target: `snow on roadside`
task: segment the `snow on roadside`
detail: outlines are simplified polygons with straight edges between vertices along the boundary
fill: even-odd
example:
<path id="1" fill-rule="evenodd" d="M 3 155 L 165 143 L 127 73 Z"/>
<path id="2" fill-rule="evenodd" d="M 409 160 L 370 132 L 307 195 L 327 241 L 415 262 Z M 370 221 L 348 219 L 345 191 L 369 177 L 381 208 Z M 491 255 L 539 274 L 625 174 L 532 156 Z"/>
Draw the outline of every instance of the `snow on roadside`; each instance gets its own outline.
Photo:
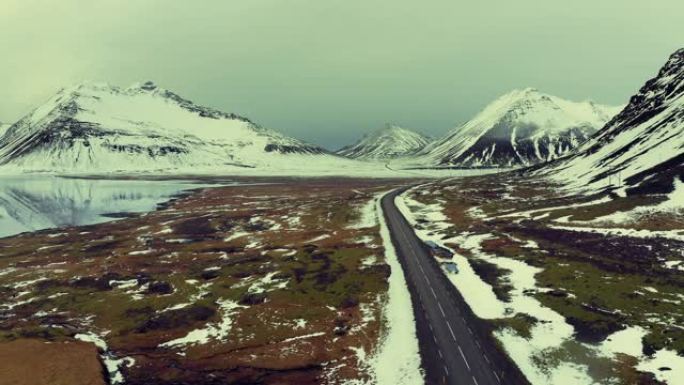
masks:
<path id="1" fill-rule="evenodd" d="M 525 294 L 530 290 L 537 290 L 535 275 L 540 269 L 514 259 L 490 255 L 481 251 L 481 243 L 492 236 L 488 234 L 478 234 L 464 233 L 448 239 L 443 239 L 441 234 L 433 231 L 434 228 L 447 229 L 450 225 L 439 204 L 426 205 L 409 197 L 407 193 L 396 198 L 397 207 L 412 225 L 418 237 L 425 241 L 430 240 L 452 251 L 454 255 L 453 260 L 459 266 L 459 274 L 448 274 L 449 280 L 455 285 L 475 314 L 482 319 L 497 319 L 511 317 L 518 313 L 525 313 L 540 320 L 530 330 L 531 337 L 527 339 L 508 329 L 495 332 L 495 337 L 500 340 L 509 354 L 532 384 L 566 383 L 571 380 L 575 383 L 592 383 L 585 366 L 562 362 L 552 368 L 540 368 L 536 363 L 537 359 L 547 351 L 560 346 L 564 342 L 573 339 L 574 328 L 566 322 L 563 316 L 544 306 L 533 297 Z M 491 286 L 480 278 L 473 270 L 467 258 L 444 245 L 444 243 L 455 243 L 475 256 L 510 272 L 507 278 L 513 288 L 510 293 L 510 302 L 503 302 L 497 298 Z M 433 229 L 417 226 L 417 219 L 424 219 L 441 222 L 429 224 Z"/>
<path id="2" fill-rule="evenodd" d="M 459 268 L 459 274 L 449 274 L 448 278 L 462 294 L 475 314 L 479 317 L 487 319 L 500 318 L 505 315 L 505 304 L 496 297 L 492 287 L 480 279 L 464 256 L 454 252 L 453 260 Z M 444 241 L 440 234 L 434 233 L 429 230 L 417 228 L 417 218 L 415 213 L 411 211 L 410 207 L 420 207 L 420 213 L 423 218 L 434 221 L 431 225 L 441 227 L 445 226 L 447 218 L 441 211 L 440 207 L 436 205 L 425 205 L 406 196 L 402 195 L 396 198 L 395 203 L 400 212 L 409 222 L 420 239 L 424 241 L 432 241 L 438 244 L 442 245 Z M 464 236 L 462 240 L 466 242 L 468 237 Z M 457 243 L 460 240 L 452 240 Z"/>
<path id="3" fill-rule="evenodd" d="M 574 341 L 574 330 L 559 313 L 545 307 L 533 297 L 525 293 L 542 290 L 536 286 L 535 274 L 540 270 L 519 260 L 483 253 L 480 243 L 492 237 L 488 234 L 474 234 L 464 233 L 445 240 L 435 229 L 444 229 L 450 226 L 439 204 L 426 205 L 409 197 L 408 193 L 397 198 L 396 205 L 411 224 L 419 238 L 432 241 L 445 247 L 443 243 L 455 243 L 476 257 L 510 271 L 506 278 L 513 287 L 510 293 L 510 302 L 501 302 L 494 294 L 490 285 L 483 281 L 475 274 L 466 258 L 455 252 L 453 260 L 459 267 L 459 273 L 447 276 L 463 295 L 475 314 L 484 319 L 511 317 L 517 313 L 525 313 L 539 320 L 530 330 L 531 338 L 524 338 L 509 328 L 494 332 L 495 337 L 500 340 L 509 354 L 532 384 L 559 384 L 564 383 L 591 384 L 595 382 L 589 375 L 587 366 L 571 362 L 561 362 L 553 368 L 545 367 L 541 368 L 535 363 L 543 360 L 544 356 L 562 348 L 565 342 Z M 672 384 L 684 376 L 684 357 L 678 356 L 675 351 L 660 350 L 651 357 L 642 355 L 642 337 L 647 333 L 644 329 L 634 326 L 614 333 L 599 345 L 579 344 L 590 354 L 610 358 L 619 353 L 629 355 L 638 359 L 637 370 L 653 372 L 660 381 Z M 439 222 L 430 224 L 419 223 L 417 219 Z M 653 236 L 653 231 L 642 236 Z M 679 261 L 675 261 L 670 264 L 675 267 Z M 580 231 L 584 228 L 570 228 Z M 533 243 L 525 247 L 535 247 Z"/>
<path id="4" fill-rule="evenodd" d="M 120 369 L 124 366 L 131 367 L 135 362 L 134 358 L 128 357 L 116 358 L 114 354 L 108 350 L 108 346 L 102 337 L 92 332 L 76 334 L 74 338 L 81 341 L 93 343 L 99 349 L 101 359 L 108 373 L 109 379 L 109 383 L 114 385 L 126 383 Z"/>
<path id="5" fill-rule="evenodd" d="M 372 227 L 378 225 L 378 217 L 376 211 L 376 205 L 377 197 L 375 197 L 359 207 L 359 216 L 357 222 L 350 225 L 348 228 L 353 229 L 359 229 Z"/>
<path id="6" fill-rule="evenodd" d="M 386 193 L 379 194 L 374 200 L 376 217 L 380 225 L 380 232 L 385 250 L 386 263 L 390 266 L 392 272 L 389 278 L 388 297 L 382 311 L 385 329 L 377 348 L 369 358 L 364 351 L 356 351 L 357 357 L 361 365 L 367 368 L 372 379 L 371 384 L 376 385 L 416 385 L 425 383 L 424 375 L 420 367 L 421 362 L 412 303 L 406 280 L 391 240 L 389 230 L 382 214 L 381 199 Z"/>

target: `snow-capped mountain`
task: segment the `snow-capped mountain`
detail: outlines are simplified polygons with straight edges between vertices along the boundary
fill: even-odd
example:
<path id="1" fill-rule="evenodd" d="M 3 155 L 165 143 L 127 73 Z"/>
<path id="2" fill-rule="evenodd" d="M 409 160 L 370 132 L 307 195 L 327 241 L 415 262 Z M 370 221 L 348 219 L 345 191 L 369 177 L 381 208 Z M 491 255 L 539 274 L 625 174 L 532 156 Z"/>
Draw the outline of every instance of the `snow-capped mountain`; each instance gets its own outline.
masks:
<path id="1" fill-rule="evenodd" d="M 1 122 L 0 123 L 0 137 L 2 137 L 7 130 L 8 130 L 11 125 L 12 124 L 8 124 Z"/>
<path id="2" fill-rule="evenodd" d="M 421 163 L 444 166 L 479 167 L 506 167 L 525 166 L 547 161 L 560 157 L 583 142 L 612 117 L 619 109 L 589 102 L 574 102 L 542 93 L 532 88 L 515 90 L 497 99 L 466 123 L 452 130 L 444 137 L 426 148 L 421 154 Z"/>
<path id="3" fill-rule="evenodd" d="M 679 175 L 679 179 L 684 179 L 684 47 L 674 53 L 660 70 L 656 77 L 647 81 L 636 95 L 632 96 L 627 106 L 593 137 L 577 149 L 576 153 L 541 169 L 544 172 L 551 172 L 552 177 L 574 187 L 600 187 L 611 186 L 625 189 L 650 190 L 663 192 L 672 190 L 674 176 Z"/>
<path id="4" fill-rule="evenodd" d="M 84 83 L 61 91 L 47 102 L 10 127 L 0 139 L 0 166 L 26 171 L 147 171 L 183 168 L 232 166 L 245 167 L 267 167 L 274 164 L 284 167 L 295 159 L 300 164 L 299 156 L 319 156 L 327 158 L 338 158 L 324 153 L 323 149 L 283 135 L 275 131 L 261 127 L 247 119 L 238 115 L 200 106 L 150 82 L 123 89 L 105 84 Z"/>
<path id="5" fill-rule="evenodd" d="M 366 135 L 354 144 L 344 147 L 336 152 L 339 155 L 351 158 L 367 160 L 381 160 L 394 159 L 414 155 L 431 142 L 430 138 L 414 131 L 391 124 L 387 124 L 385 127 L 374 132 Z"/>

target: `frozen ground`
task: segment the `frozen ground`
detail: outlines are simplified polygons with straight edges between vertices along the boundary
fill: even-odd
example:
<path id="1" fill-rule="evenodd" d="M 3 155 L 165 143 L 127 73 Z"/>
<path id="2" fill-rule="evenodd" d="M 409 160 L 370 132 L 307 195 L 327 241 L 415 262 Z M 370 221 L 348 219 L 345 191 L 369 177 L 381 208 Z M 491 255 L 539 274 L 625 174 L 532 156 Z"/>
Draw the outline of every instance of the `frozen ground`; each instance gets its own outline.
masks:
<path id="1" fill-rule="evenodd" d="M 480 175 L 501 171 L 496 169 L 402 169 L 398 167 L 387 168 L 386 163 L 375 161 L 361 161 L 343 160 L 342 165 L 338 163 L 326 164 L 316 157 L 311 155 L 288 155 L 287 161 L 281 164 L 275 162 L 267 167 L 254 168 L 225 165 L 218 167 L 180 167 L 164 169 L 136 170 L 107 171 L 89 170 L 84 171 L 32 172 L 28 175 L 22 170 L 14 168 L 0 167 L 0 178 L 30 175 L 91 176 L 111 177 L 112 175 L 142 178 L 159 177 L 172 177 L 185 178 L 189 176 L 248 176 L 271 177 L 327 177 L 331 176 L 356 178 L 442 178 Z"/>
<path id="2" fill-rule="evenodd" d="M 8 334 L 41 333 L 49 338 L 72 340 L 75 335 L 100 347 L 99 357 L 111 370 L 111 383 L 121 380 L 131 384 L 150 384 L 150 375 L 195 384 L 210 369 L 228 383 L 238 378 L 259 379 L 266 373 L 273 379 L 286 382 L 294 373 L 309 384 L 328 377 L 328 384 L 390 384 L 400 377 L 408 384 L 421 384 L 417 343 L 408 293 L 393 255 L 384 252 L 376 204 L 378 192 L 397 187 L 401 181 L 316 179 L 289 181 L 273 183 L 242 184 L 203 189 L 164 204 L 157 210 L 87 227 L 73 226 L 0 238 L 0 273 L 3 283 L 0 298 L 1 322 Z M 82 195 L 92 198 L 95 207 L 119 204 L 105 188 L 96 188 L 98 193 Z M 51 202 L 60 189 L 44 188 L 35 193 Z M 395 264 L 392 275 L 387 264 Z"/>

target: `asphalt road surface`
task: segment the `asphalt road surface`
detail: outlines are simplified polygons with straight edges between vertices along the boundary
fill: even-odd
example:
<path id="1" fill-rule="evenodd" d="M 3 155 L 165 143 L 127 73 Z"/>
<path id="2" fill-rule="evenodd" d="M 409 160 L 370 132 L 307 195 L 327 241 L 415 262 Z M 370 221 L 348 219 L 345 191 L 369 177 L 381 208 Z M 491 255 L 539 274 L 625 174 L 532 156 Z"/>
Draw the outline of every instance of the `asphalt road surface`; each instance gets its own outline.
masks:
<path id="1" fill-rule="evenodd" d="M 490 332 L 482 328 L 482 322 L 478 322 L 463 299 L 451 283 L 447 281 L 445 274 L 394 204 L 394 199 L 405 189 L 400 189 L 389 193 L 382 198 L 381 204 L 397 255 L 402 265 L 411 294 L 414 308 L 422 362 L 425 370 L 428 384 L 491 385 L 528 383 L 503 352 L 496 348 Z"/>

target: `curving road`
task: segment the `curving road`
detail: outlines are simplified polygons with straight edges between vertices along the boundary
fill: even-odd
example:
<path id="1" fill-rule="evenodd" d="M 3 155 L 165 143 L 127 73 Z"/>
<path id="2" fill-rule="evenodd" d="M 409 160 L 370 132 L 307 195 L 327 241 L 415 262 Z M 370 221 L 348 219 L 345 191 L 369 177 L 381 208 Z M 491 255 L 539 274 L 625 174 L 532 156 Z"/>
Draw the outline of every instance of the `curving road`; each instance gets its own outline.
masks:
<path id="1" fill-rule="evenodd" d="M 497 348 L 489 329 L 476 319 L 459 293 L 447 279 L 440 267 L 428 252 L 425 245 L 418 239 L 410 225 L 401 214 L 394 203 L 395 198 L 406 189 L 391 191 L 382 198 L 381 205 L 399 259 L 402 264 L 413 302 L 422 361 L 426 374 L 428 384 L 466 384 L 479 385 L 526 384 L 527 382 L 505 354 Z"/>

